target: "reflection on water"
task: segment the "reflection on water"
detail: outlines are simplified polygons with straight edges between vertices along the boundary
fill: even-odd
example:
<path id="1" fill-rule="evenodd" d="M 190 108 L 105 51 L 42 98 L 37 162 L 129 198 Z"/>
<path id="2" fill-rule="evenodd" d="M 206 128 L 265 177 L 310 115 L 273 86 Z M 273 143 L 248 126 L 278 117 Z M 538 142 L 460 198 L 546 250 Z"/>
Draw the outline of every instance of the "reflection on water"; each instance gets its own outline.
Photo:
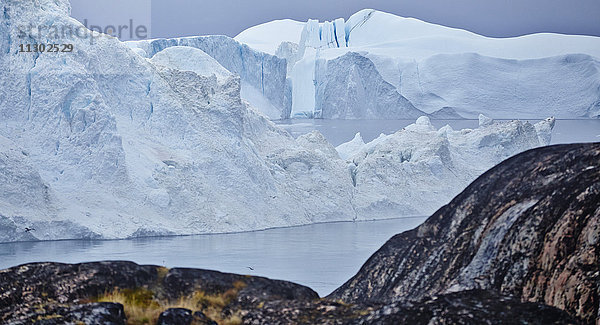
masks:
<path id="1" fill-rule="evenodd" d="M 0 244 L 0 269 L 31 262 L 48 261 L 71 263 L 105 260 L 129 260 L 141 264 L 163 265 L 169 267 L 188 267 L 210 269 L 227 272 L 265 276 L 270 278 L 287 280 L 306 285 L 314 289 L 322 296 L 328 294 L 356 273 L 364 262 L 393 235 L 415 227 L 424 221 L 425 217 L 415 217 L 379 221 L 330 223 L 243 233 L 206 235 L 179 237 L 163 237 L 105 241 L 95 240 L 81 240 L 42 242 L 31 242 Z"/>
<path id="2" fill-rule="evenodd" d="M 351 140 L 357 132 L 361 132 L 363 139 L 368 142 L 378 137 L 381 133 L 390 134 L 395 132 L 410 124 L 414 123 L 416 120 L 327 120 L 296 119 L 292 120 L 286 120 L 276 121 L 277 124 L 287 130 L 295 137 L 316 130 L 320 132 L 335 146 Z M 589 119 L 587 120 L 557 120 L 552 136 L 552 144 L 567 143 L 590 142 L 600 142 L 600 119 Z M 431 120 L 432 124 L 438 129 L 448 124 L 455 130 L 478 127 L 478 120 Z M 528 120 L 532 123 L 536 123 L 540 120 Z"/>

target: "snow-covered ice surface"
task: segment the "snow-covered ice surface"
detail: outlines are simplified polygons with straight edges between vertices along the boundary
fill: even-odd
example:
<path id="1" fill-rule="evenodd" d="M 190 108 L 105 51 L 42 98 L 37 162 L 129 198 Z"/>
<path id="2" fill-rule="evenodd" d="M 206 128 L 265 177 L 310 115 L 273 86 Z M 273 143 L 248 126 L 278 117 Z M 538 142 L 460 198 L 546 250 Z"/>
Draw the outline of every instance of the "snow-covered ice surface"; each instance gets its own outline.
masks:
<path id="1" fill-rule="evenodd" d="M 493 58 L 474 54 L 439 54 L 417 63 L 408 64 L 400 76 L 402 81 L 401 92 L 417 107 L 426 112 L 431 113 L 442 107 L 451 107 L 461 116 L 467 118 L 476 118 L 479 112 L 484 112 L 492 117 L 505 119 L 516 118 L 538 118 L 545 115 L 560 118 L 569 118 L 600 117 L 600 63 L 597 58 L 582 54 L 563 55 L 540 59 L 524 60 L 513 60 Z"/>
<path id="2" fill-rule="evenodd" d="M 215 35 L 217 36 L 205 36 L 135 41 L 125 42 L 126 45 L 133 49 L 135 53 L 145 58 L 152 58 L 162 51 L 171 47 L 187 47 L 199 49 L 213 58 L 226 69 L 232 73 L 239 75 L 242 81 L 242 98 L 272 119 L 278 119 L 288 117 L 291 106 L 289 83 L 286 79 L 287 65 L 285 60 L 276 56 L 253 49 L 226 36 Z M 172 58 L 185 61 L 185 56 L 181 55 Z"/>
<path id="3" fill-rule="evenodd" d="M 373 10 L 367 9 L 354 14 L 346 21 L 340 19 L 318 23 L 315 19 L 304 23 L 287 20 L 271 22 L 253 27 L 239 34 L 235 39 L 253 48 L 277 55 L 287 60 L 288 76 L 291 80 L 293 93 L 290 117 L 314 117 L 338 119 L 387 118 L 414 118 L 415 109 L 432 115 L 442 109 L 464 118 L 475 118 L 482 112 L 494 118 L 541 118 L 552 115 L 558 118 L 595 118 L 600 116 L 600 37 L 543 33 L 511 38 L 489 38 L 463 30 L 451 28 Z M 370 109 L 373 101 L 386 103 L 387 110 Z M 372 88 L 377 86 L 383 91 L 373 92 Z M 285 44 L 285 51 L 278 48 Z"/>
<path id="4" fill-rule="evenodd" d="M 236 40 L 242 43 L 250 45 L 253 48 L 263 52 L 275 55 L 280 44 L 284 42 L 298 43 L 302 32 L 305 26 L 305 23 L 296 21 L 289 19 L 282 19 L 269 22 L 256 26 L 248 28 L 235 37 Z"/>
<path id="5" fill-rule="evenodd" d="M 0 179 L 4 185 L 0 191 L 0 241 L 81 238 L 120 238 L 157 235 L 234 232 L 322 222 L 427 214 L 449 200 L 481 172 L 513 154 L 538 145 L 549 136 L 551 126 L 534 126 L 523 122 L 490 123 L 473 130 L 453 131 L 448 128 L 434 130 L 425 116 L 404 130 L 366 145 L 345 162 L 320 133 L 314 132 L 295 139 L 241 99 L 244 70 L 248 82 L 272 63 L 277 66 L 280 59 L 263 55 L 228 38 L 212 37 L 152 41 L 143 46 L 122 43 L 114 38 L 95 34 L 93 39 L 72 35 L 57 40 L 50 29 L 21 33 L 20 26 L 46 24 L 59 29 L 76 30 L 81 24 L 68 16 L 70 9 L 67 0 L 45 0 L 33 1 L 5 0 L 0 5 L 0 84 Z M 74 53 L 18 53 L 20 42 L 44 44 L 69 43 L 74 45 Z M 24 227 L 36 228 L 34 232 L 24 233 Z"/>
<path id="6" fill-rule="evenodd" d="M 208 77 L 215 75 L 218 80 L 224 80 L 231 77 L 232 73 L 219 64 L 216 60 L 197 48 L 191 47 L 175 46 L 163 50 L 152 57 L 151 62 L 155 64 L 183 71 L 190 71 L 195 73 L 200 76 Z"/>

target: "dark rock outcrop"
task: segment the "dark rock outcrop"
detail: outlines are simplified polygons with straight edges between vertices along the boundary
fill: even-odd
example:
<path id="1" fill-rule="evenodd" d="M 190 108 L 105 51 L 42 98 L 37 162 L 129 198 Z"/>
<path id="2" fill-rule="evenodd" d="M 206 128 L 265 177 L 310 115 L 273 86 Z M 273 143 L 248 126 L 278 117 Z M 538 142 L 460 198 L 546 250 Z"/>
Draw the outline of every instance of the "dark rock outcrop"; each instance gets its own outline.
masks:
<path id="1" fill-rule="evenodd" d="M 74 304 L 84 303 L 88 298 L 98 296 L 111 290 L 116 287 L 121 288 L 134 288 L 143 286 L 158 279 L 157 267 L 151 266 L 140 266 L 131 262 L 97 262 L 78 264 L 42 263 L 28 264 L 0 271 L 0 315 L 4 315 L 2 321 L 11 318 L 25 316 L 34 306 L 45 305 Z M 14 308 L 18 306 L 23 308 Z"/>
<path id="2" fill-rule="evenodd" d="M 3 320 L 2 324 L 13 325 L 22 325 L 35 323 L 37 325 L 81 324 L 92 325 L 126 325 L 126 320 L 125 313 L 122 305 L 117 303 L 104 302 L 102 303 L 95 303 L 67 306 L 69 305 L 40 305 L 36 306 L 35 317 L 23 317 L 15 319 Z"/>
<path id="3" fill-rule="evenodd" d="M 158 320 L 157 325 L 190 325 L 194 319 L 194 317 L 191 310 L 183 308 L 170 308 L 161 313 Z"/>
<path id="4" fill-rule="evenodd" d="M 485 173 L 447 205 L 440 209 L 418 228 L 395 236 L 368 260 L 359 273 L 328 297 L 351 303 L 387 303 L 417 301 L 436 295 L 474 289 L 482 289 L 516 297 L 525 302 L 535 302 L 557 307 L 583 319 L 587 324 L 597 320 L 599 307 L 600 173 L 600 143 L 551 146 L 532 150 L 511 158 Z"/>
<path id="5" fill-rule="evenodd" d="M 289 282 L 277 280 L 272 280 L 260 277 L 241 276 L 236 274 L 223 273 L 215 271 L 185 268 L 174 268 L 169 271 L 163 280 L 166 294 L 170 297 L 174 297 L 189 296 L 196 288 L 202 288 L 203 291 L 211 293 L 222 293 L 233 288 L 233 284 L 240 281 L 245 286 L 239 290 L 237 299 L 242 304 L 255 303 L 266 300 L 310 300 L 319 298 L 318 294 L 310 288 Z"/>
<path id="6" fill-rule="evenodd" d="M 399 324 L 421 325 L 446 324 L 581 324 L 580 320 L 559 309 L 538 303 L 525 303 L 514 297 L 503 296 L 490 291 L 476 290 L 471 290 L 432 297 L 419 302 L 390 303 L 385 305 L 371 304 L 348 304 L 327 300 L 309 302 L 279 301 L 267 303 L 260 309 L 255 309 L 248 312 L 243 319 L 245 324 L 269 324 L 273 325 L 298 324 Z"/>
<path id="7" fill-rule="evenodd" d="M 553 307 L 536 303 L 524 303 L 513 297 L 502 296 L 489 291 L 477 290 L 468 290 L 434 297 L 418 303 L 393 303 L 382 307 L 357 321 L 356 324 L 421 324 L 425 325 L 440 324 L 561 324 L 579 324 L 580 321 L 563 311 Z"/>
<path id="8" fill-rule="evenodd" d="M 243 308 L 248 309 L 265 301 L 277 300 L 282 301 L 288 300 L 301 301 L 318 299 L 318 294 L 309 288 L 288 282 L 258 277 L 230 274 L 213 271 L 194 269 L 169 269 L 147 265 L 140 265 L 130 262 L 97 262 L 77 264 L 47 263 L 36 263 L 23 265 L 0 271 L 0 323 L 17 324 L 26 323 L 39 318 L 57 318 L 76 317 L 74 310 L 89 310 L 94 306 L 99 306 L 107 310 L 101 313 L 124 317 L 123 308 L 120 304 L 106 305 L 87 305 L 116 291 L 136 301 L 148 300 L 147 306 L 157 302 L 168 303 L 194 299 L 206 307 L 216 309 L 226 317 Z M 118 305 L 122 314 L 113 312 Z M 206 316 L 205 323 L 210 324 L 211 320 Z M 120 324 L 115 319 L 114 324 Z M 216 306 L 209 306 L 212 302 Z"/>

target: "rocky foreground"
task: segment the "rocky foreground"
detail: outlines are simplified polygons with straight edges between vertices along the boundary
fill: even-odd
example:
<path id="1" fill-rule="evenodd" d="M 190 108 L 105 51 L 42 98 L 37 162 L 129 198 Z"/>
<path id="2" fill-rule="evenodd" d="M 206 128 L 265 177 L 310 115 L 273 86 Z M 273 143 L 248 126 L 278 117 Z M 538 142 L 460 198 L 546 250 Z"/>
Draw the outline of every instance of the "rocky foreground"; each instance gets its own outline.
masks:
<path id="1" fill-rule="evenodd" d="M 600 144 L 550 146 L 528 151 L 503 162 L 480 177 L 450 203 L 439 210 L 422 225 L 413 230 L 396 235 L 368 260 L 356 276 L 334 292 L 330 298 L 353 302 L 402 302 L 424 299 L 433 295 L 475 289 L 489 290 L 504 295 L 511 295 L 524 301 L 541 303 L 557 307 L 590 323 L 597 319 L 599 307 L 600 174 Z"/>
<path id="2" fill-rule="evenodd" d="M 449 204 L 438 211 L 418 228 L 395 236 L 370 258 L 357 275 L 326 298 L 320 298 L 312 289 L 296 284 L 263 278 L 192 269 L 167 269 L 156 266 L 142 266 L 128 262 L 104 262 L 80 264 L 35 263 L 0 271 L 0 323 L 5 324 L 323 324 L 598 324 L 600 284 L 599 273 L 600 201 L 600 143 L 546 147 L 526 152 L 503 162 L 479 178 Z"/>

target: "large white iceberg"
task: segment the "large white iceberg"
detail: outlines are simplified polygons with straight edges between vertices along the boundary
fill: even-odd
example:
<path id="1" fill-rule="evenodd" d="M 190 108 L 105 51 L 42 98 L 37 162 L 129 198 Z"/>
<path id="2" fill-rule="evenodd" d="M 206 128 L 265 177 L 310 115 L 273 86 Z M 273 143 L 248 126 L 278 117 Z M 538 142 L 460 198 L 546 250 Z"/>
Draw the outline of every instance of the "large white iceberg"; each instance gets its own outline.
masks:
<path id="1" fill-rule="evenodd" d="M 69 16 L 69 3 L 64 0 L 26 1 L 15 0 L 1 2 L 0 42 L 0 139 L 8 155 L 0 172 L 3 182 L 0 200 L 0 241 L 94 237 L 120 238 L 133 236 L 241 231 L 302 224 L 327 220 L 350 220 L 356 217 L 351 205 L 352 185 L 343 168 L 343 163 L 299 143 L 241 100 L 239 77 L 225 74 L 223 68 L 208 59 L 203 63 L 182 61 L 181 48 L 169 50 L 148 61 L 116 39 L 98 35 L 93 39 L 70 36 L 57 40 L 46 30 L 28 32 L 21 36 L 19 26 L 49 24 L 60 29 L 74 30 L 83 26 Z M 19 42 L 46 44 L 58 42 L 74 44 L 74 53 L 18 53 Z M 191 53 L 197 58 L 207 58 L 198 50 Z M 35 232 L 25 233 L 24 227 L 36 228 Z"/>
<path id="2" fill-rule="evenodd" d="M 394 217 L 401 210 L 403 215 L 430 215 L 438 208 L 447 203 L 471 182 L 488 169 L 512 155 L 540 145 L 547 145 L 551 131 L 554 125 L 554 117 L 544 120 L 534 125 L 522 121 L 496 122 L 484 116 L 480 116 L 480 126 L 475 129 L 466 129 L 455 131 L 448 125 L 437 130 L 433 127 L 428 117 L 422 116 L 416 122 L 391 135 L 383 135 L 369 143 L 365 144 L 358 133 L 353 140 L 337 147 L 340 156 L 346 159 L 355 190 L 353 203 L 359 218 L 377 218 Z"/>
<path id="3" fill-rule="evenodd" d="M 191 71 L 200 76 L 211 77 L 209 76 L 215 75 L 218 80 L 225 80 L 232 77 L 232 73 L 227 70 L 222 66 L 213 58 L 197 48 L 191 47 L 175 46 L 163 50 L 152 57 L 151 62 L 156 65 L 160 65 L 183 71 Z"/>
<path id="4" fill-rule="evenodd" d="M 287 20 L 272 22 L 250 28 L 235 37 L 237 41 L 286 59 L 292 91 L 291 117 L 308 117 L 357 119 L 366 118 L 414 118 L 415 109 L 434 117 L 475 118 L 481 112 L 494 118 L 540 118 L 550 115 L 560 118 L 600 118 L 600 37 L 543 33 L 510 38 L 489 38 L 463 30 L 451 28 L 373 10 L 367 9 L 354 14 L 346 21 L 340 19 L 318 23 L 315 19 L 304 23 Z M 373 101 L 386 102 L 387 110 L 374 110 L 365 116 L 365 103 Z M 341 105 L 345 111 L 334 105 L 338 99 L 348 96 L 347 91 L 354 96 L 348 100 L 350 105 Z M 287 50 L 293 48 L 292 44 L 296 44 L 296 52 L 278 51 L 283 44 Z M 385 85 L 380 93 L 372 90 L 378 85 Z"/>

